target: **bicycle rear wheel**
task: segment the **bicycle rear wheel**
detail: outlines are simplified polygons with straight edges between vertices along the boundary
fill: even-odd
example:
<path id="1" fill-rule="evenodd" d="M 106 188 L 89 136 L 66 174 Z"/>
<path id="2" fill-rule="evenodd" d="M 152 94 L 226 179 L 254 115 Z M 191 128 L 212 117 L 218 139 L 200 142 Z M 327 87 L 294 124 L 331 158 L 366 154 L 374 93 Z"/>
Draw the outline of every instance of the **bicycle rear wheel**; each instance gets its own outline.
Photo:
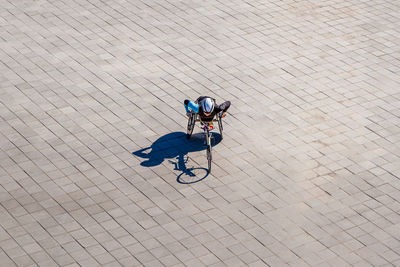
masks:
<path id="1" fill-rule="evenodd" d="M 223 138 L 223 133 L 222 118 L 220 114 L 218 120 L 218 121 L 220 136 L 221 134 L 221 141 Z"/>
<path id="2" fill-rule="evenodd" d="M 188 138 L 186 139 L 190 139 L 191 135 L 192 135 L 196 120 L 196 114 L 192 113 L 189 119 L 188 120 L 187 133 L 186 137 Z"/>

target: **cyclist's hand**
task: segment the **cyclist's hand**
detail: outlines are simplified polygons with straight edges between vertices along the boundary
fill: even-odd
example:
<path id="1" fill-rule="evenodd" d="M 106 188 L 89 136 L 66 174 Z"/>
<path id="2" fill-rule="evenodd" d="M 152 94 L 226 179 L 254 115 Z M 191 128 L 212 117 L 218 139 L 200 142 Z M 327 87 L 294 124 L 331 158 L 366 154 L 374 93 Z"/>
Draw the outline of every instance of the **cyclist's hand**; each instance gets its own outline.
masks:
<path id="1" fill-rule="evenodd" d="M 189 119 L 191 116 L 191 114 L 190 113 L 186 113 L 186 115 Z"/>
<path id="2" fill-rule="evenodd" d="M 226 113 L 224 112 L 221 117 L 224 118 L 226 115 Z"/>

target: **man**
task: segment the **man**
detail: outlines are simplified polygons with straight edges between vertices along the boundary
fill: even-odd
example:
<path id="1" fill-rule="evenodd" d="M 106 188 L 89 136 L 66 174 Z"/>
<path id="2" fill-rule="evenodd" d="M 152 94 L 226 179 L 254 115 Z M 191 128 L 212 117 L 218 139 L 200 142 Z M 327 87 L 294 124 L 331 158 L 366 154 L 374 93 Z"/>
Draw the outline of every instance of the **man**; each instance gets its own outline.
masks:
<path id="1" fill-rule="evenodd" d="M 212 98 L 207 96 L 201 96 L 194 102 L 187 99 L 184 101 L 184 105 L 186 110 L 186 114 L 189 118 L 190 116 L 190 111 L 197 113 L 202 121 L 208 122 L 212 121 L 215 115 L 222 111 L 222 117 L 226 117 L 226 112 L 230 106 L 231 102 L 227 101 L 221 104 L 220 105 L 216 104 L 215 99 Z"/>

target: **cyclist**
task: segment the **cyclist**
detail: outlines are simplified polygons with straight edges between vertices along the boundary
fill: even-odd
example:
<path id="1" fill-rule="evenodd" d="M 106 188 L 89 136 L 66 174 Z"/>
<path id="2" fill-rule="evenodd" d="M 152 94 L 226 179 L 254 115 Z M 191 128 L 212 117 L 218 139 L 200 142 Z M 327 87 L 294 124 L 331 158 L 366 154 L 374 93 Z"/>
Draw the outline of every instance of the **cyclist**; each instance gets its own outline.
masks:
<path id="1" fill-rule="evenodd" d="M 201 121 L 207 122 L 211 122 L 216 114 L 222 112 L 222 118 L 226 116 L 226 112 L 232 103 L 230 101 L 226 101 L 220 105 L 216 104 L 215 99 L 207 96 L 201 96 L 194 102 L 187 99 L 184 101 L 184 105 L 186 110 L 186 114 L 189 118 L 190 116 L 190 110 L 196 113 L 200 116 Z"/>

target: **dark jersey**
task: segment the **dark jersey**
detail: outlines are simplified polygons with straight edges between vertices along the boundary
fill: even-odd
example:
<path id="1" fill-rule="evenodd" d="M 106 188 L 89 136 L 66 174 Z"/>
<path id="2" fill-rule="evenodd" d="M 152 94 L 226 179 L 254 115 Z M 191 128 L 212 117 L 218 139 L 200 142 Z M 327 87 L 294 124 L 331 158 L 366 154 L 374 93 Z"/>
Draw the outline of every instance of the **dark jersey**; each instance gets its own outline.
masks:
<path id="1" fill-rule="evenodd" d="M 194 103 L 191 101 L 187 100 L 186 99 L 184 103 L 185 105 L 186 111 L 188 111 L 188 108 L 198 113 L 202 121 L 212 121 L 215 115 L 222 111 L 222 112 L 226 112 L 227 110 L 230 106 L 230 101 L 227 101 L 221 104 L 220 105 L 216 104 L 215 99 L 212 98 L 207 96 L 200 96 Z M 214 109 L 212 113 L 208 116 L 206 116 L 202 108 L 201 101 L 205 99 L 206 98 L 211 98 L 214 103 Z"/>

